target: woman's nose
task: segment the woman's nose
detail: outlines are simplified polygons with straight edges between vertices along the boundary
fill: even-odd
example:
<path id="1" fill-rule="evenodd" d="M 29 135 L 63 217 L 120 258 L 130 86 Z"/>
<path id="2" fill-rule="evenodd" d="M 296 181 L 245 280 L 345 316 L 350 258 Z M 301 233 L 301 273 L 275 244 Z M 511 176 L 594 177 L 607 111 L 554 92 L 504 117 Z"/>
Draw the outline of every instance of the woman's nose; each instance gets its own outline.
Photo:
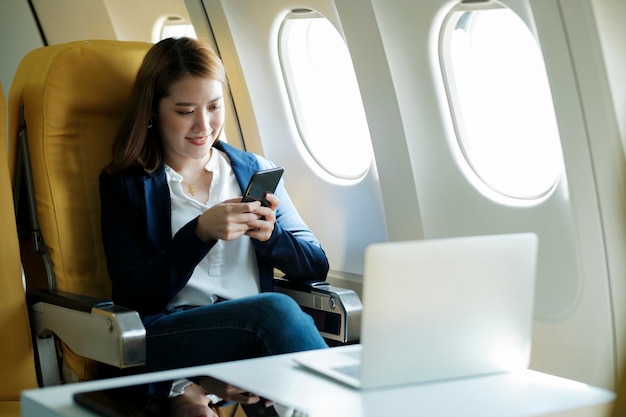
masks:
<path id="1" fill-rule="evenodd" d="M 196 117 L 194 121 L 194 129 L 192 130 L 199 132 L 206 132 L 208 129 L 209 124 L 210 126 L 210 113 L 207 111 L 199 111 L 196 113 Z"/>

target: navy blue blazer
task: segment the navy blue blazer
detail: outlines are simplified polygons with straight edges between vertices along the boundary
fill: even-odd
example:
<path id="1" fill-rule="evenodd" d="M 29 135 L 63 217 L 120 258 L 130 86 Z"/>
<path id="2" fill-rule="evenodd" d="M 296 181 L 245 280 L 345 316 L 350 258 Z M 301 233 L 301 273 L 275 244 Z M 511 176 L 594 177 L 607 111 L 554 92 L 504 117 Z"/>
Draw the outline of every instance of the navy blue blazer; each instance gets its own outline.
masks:
<path id="1" fill-rule="evenodd" d="M 169 300 L 186 284 L 199 261 L 210 251 L 217 241 L 203 242 L 195 233 L 197 218 L 187 224 L 173 236 L 171 232 L 171 204 L 164 166 L 151 173 L 137 170 L 131 170 L 112 175 L 104 173 L 100 175 L 101 221 L 102 235 L 108 270 L 112 283 L 112 298 L 116 304 L 137 310 L 146 324 L 161 316 Z M 300 217 L 288 196 L 282 179 L 275 194 L 281 200 L 276 212 L 276 223 L 271 238 L 266 242 L 250 239 L 256 254 L 260 277 L 260 287 L 263 292 L 272 290 L 274 267 L 280 270 L 293 280 L 325 280 L 329 267 L 328 260 L 319 242 Z M 219 140 L 214 146 L 227 154 L 242 192 L 253 173 L 274 165 L 260 156 L 239 150 Z"/>

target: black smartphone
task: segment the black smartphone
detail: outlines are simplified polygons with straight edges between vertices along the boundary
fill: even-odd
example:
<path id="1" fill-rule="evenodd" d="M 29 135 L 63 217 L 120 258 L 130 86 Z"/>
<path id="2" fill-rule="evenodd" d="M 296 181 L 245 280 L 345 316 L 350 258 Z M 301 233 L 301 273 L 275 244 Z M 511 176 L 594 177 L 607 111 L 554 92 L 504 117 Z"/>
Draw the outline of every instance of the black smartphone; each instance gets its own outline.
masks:
<path id="1" fill-rule="evenodd" d="M 265 404 L 265 399 L 260 399 L 262 400 L 254 404 L 241 404 L 241 408 L 244 410 L 246 417 L 280 417 L 273 405 L 266 407 Z"/>
<path id="2" fill-rule="evenodd" d="M 285 169 L 281 167 L 279 167 L 258 171 L 253 174 L 243 195 L 242 201 L 245 202 L 256 201 L 260 201 L 263 206 L 269 206 L 269 202 L 265 198 L 265 193 L 274 193 Z"/>

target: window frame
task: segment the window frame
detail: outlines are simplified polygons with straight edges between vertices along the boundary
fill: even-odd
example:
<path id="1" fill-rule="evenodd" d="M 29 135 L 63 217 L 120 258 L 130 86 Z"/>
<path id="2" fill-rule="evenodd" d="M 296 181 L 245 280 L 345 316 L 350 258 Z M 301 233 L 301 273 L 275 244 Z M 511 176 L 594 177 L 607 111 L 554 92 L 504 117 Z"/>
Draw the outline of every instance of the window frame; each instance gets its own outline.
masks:
<path id="1" fill-rule="evenodd" d="M 533 194 L 519 194 L 496 187 L 485 178 L 480 167 L 476 167 L 476 162 L 467 150 L 468 146 L 465 142 L 469 136 L 464 119 L 464 114 L 455 78 L 450 49 L 452 33 L 458 26 L 462 18 L 457 18 L 458 14 L 470 12 L 479 12 L 488 10 L 505 9 L 515 14 L 510 8 L 493 2 L 471 2 L 458 4 L 448 11 L 441 25 L 438 40 L 439 62 L 447 101 L 455 137 L 453 143 L 458 155 L 457 162 L 463 165 L 466 178 L 480 191 L 492 200 L 517 205 L 537 204 L 548 198 L 554 191 L 565 177 L 564 160 L 559 129 L 555 113 L 553 113 L 554 126 L 556 126 L 556 144 L 552 145 L 558 147 L 558 155 L 554 154 L 553 164 L 555 175 L 550 177 L 551 185 Z M 547 84 L 549 97 L 552 101 L 549 79 Z M 525 22 L 516 14 L 523 24 L 527 26 Z M 542 61 L 545 71 L 545 61 L 542 56 Z M 540 49 L 538 42 L 536 46 Z"/>

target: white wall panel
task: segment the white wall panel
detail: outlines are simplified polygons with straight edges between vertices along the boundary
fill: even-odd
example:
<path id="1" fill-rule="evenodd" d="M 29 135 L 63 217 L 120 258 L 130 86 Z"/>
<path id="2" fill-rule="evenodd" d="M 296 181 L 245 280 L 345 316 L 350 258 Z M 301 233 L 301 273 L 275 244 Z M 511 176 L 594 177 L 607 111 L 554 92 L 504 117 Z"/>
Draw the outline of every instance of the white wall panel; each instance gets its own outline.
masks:
<path id="1" fill-rule="evenodd" d="M 444 16 L 458 2 L 443 0 L 424 0 L 417 2 L 381 0 L 335 0 L 358 71 L 372 132 L 385 125 L 387 120 L 370 106 L 382 93 L 374 89 L 375 74 L 368 74 L 364 68 L 371 64 L 370 56 L 384 56 L 391 75 L 393 90 L 382 94 L 396 96 L 404 135 L 391 138 L 373 134 L 372 139 L 377 152 L 388 140 L 405 141 L 411 162 L 411 169 L 402 175 L 412 175 L 416 185 L 424 238 L 465 235 L 533 231 L 540 237 L 540 253 L 538 266 L 532 367 L 545 371 L 602 386 L 612 386 L 615 377 L 614 344 L 610 289 L 604 238 L 605 232 L 596 179 L 597 172 L 590 148 L 588 142 L 602 137 L 588 137 L 586 108 L 610 105 L 600 97 L 583 107 L 582 101 L 594 98 L 580 95 L 578 68 L 574 68 L 569 43 L 576 40 L 567 36 L 571 30 L 594 31 L 593 16 L 586 1 L 570 7 L 580 7 L 589 18 L 576 26 L 566 27 L 557 1 L 501 1 L 510 5 L 539 37 L 545 57 L 556 109 L 567 171 L 549 198 L 535 204 L 502 204 L 489 199 L 472 185 L 461 166 L 439 65 L 438 50 L 439 32 Z M 396 167 L 378 162 L 381 179 L 392 174 Z M 594 68 L 586 75 L 596 82 L 603 83 L 600 68 Z M 373 30 L 378 30 L 382 45 L 367 43 Z M 612 142 L 605 152 L 622 155 L 621 147 Z M 612 216 L 622 211 L 618 189 L 617 205 L 612 205 Z M 609 175 L 617 175 L 619 170 L 612 170 Z M 588 44 L 580 48 L 595 47 Z"/>

